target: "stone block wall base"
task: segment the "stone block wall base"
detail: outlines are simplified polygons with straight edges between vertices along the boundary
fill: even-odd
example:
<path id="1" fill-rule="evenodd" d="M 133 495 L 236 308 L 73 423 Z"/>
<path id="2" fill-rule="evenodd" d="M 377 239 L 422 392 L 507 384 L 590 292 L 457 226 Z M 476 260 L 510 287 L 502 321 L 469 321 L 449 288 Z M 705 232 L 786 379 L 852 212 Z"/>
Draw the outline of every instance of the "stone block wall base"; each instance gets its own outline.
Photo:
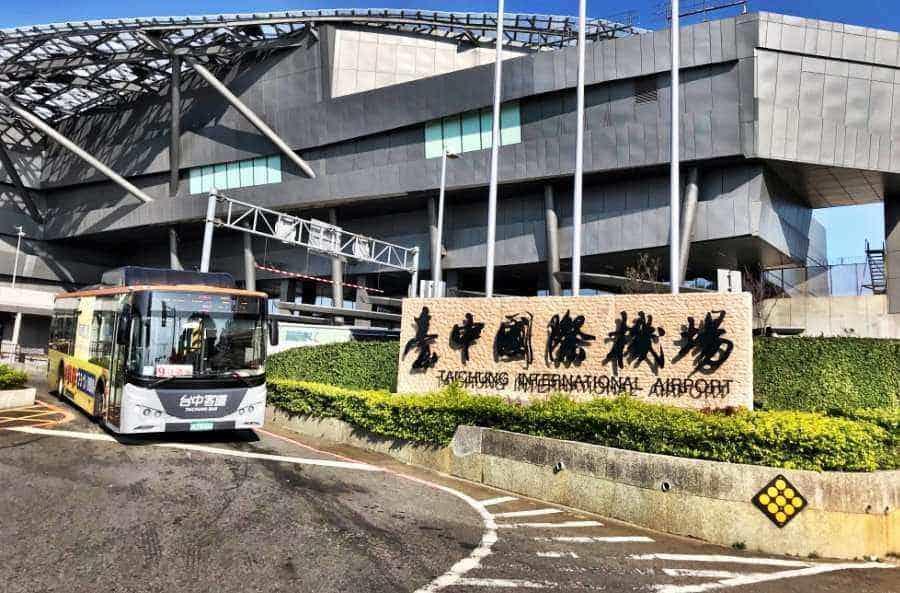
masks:
<path id="1" fill-rule="evenodd" d="M 387 454 L 401 461 L 526 496 L 606 516 L 662 532 L 690 537 L 727 546 L 738 544 L 763 553 L 849 559 L 900 554 L 900 471 L 857 473 L 801 471 L 669 457 L 467 426 L 458 427 L 453 442 L 445 448 L 373 435 L 340 420 L 292 416 L 269 407 L 266 422 L 309 436 Z M 808 501 L 806 508 L 784 527 L 778 528 L 750 501 L 776 475 L 784 475 Z M 554 473 L 555 463 L 562 462 L 566 469 Z"/>
<path id="2" fill-rule="evenodd" d="M 7 390 L 0 390 L 0 410 L 7 409 L 30 406 L 35 404 L 36 388 L 23 388 L 25 389 Z"/>

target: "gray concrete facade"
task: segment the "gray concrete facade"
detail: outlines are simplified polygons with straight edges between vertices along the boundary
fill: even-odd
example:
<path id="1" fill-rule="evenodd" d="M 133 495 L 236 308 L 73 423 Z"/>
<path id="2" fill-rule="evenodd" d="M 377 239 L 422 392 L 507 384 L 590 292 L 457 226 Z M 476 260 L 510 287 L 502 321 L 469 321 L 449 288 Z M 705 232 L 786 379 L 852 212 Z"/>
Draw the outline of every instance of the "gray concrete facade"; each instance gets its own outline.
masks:
<path id="1" fill-rule="evenodd" d="M 686 165 L 700 168 L 700 192 L 687 275 L 713 277 L 715 266 L 747 267 L 825 262 L 825 232 L 812 217 L 813 207 L 882 201 L 900 162 L 900 34 L 762 12 L 691 25 L 681 30 L 682 155 Z M 427 201 L 437 194 L 441 159 L 425 159 L 425 123 L 491 105 L 492 65 L 480 62 L 438 63 L 441 47 L 420 46 L 391 33 L 342 29 L 330 24 L 315 43 L 250 57 L 219 78 L 309 163 L 318 176 L 310 180 L 283 158 L 282 182 L 226 191 L 231 197 L 275 208 L 327 217 L 326 208 L 337 208 L 344 227 L 397 243 L 420 246 L 423 268 L 431 260 Z M 167 228 L 178 224 L 188 236 L 204 216 L 206 196 L 189 194 L 188 168 L 276 154 L 278 150 L 215 92 L 186 71 L 181 94 L 181 181 L 175 196 L 169 196 L 170 91 L 166 88 L 120 108 L 99 109 L 66 120 L 62 131 L 151 196 L 155 202 L 142 205 L 57 146 L 46 145 L 43 152 L 11 152 L 48 222 L 34 225 L 11 184 L 0 185 L 0 216 L 8 226 L 26 221 L 28 233 L 50 253 L 57 246 L 108 246 L 101 259 L 117 266 L 135 258 L 168 261 Z M 668 236 L 669 32 L 654 32 L 595 42 L 587 48 L 584 219 L 585 272 L 619 269 L 632 252 L 665 248 Z M 521 142 L 501 147 L 497 259 L 500 272 L 519 268 L 530 277 L 522 286 L 547 288 L 544 185 L 554 188 L 562 269 L 571 257 L 571 175 L 574 170 L 576 47 L 508 56 L 504 61 L 503 99 L 520 103 Z M 444 270 L 455 273 L 483 268 L 489 150 L 466 152 L 448 165 Z M 325 267 L 294 251 L 277 257 L 295 271 L 327 273 Z M 66 281 L 96 282 L 94 270 L 76 258 Z M 215 250 L 212 268 L 229 268 L 234 245 Z M 892 309 L 900 306 L 897 275 L 888 253 Z M 35 278 L 56 281 L 67 275 L 34 265 Z M 259 262 L 283 247 L 254 245 Z M 133 235 L 148 243 L 139 257 L 128 249 Z M 192 265 L 190 238 L 181 257 L 186 268 Z M 347 264 L 346 274 L 364 274 L 372 270 Z M 360 48 L 373 43 L 374 59 Z"/>

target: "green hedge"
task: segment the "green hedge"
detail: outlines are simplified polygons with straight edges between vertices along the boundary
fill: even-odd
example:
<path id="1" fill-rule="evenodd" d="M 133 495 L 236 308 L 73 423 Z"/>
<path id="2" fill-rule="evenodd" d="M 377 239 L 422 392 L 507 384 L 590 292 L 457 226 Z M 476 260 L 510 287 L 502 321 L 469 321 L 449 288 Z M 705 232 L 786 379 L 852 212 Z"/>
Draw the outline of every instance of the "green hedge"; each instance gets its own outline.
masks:
<path id="1" fill-rule="evenodd" d="M 269 356 L 266 365 L 267 374 L 270 378 L 283 379 L 293 379 L 323 383 L 349 388 L 383 390 L 392 391 L 396 389 L 399 349 L 398 341 L 384 342 L 351 342 L 294 348 Z"/>
<path id="2" fill-rule="evenodd" d="M 598 444 L 651 453 L 776 467 L 818 470 L 870 471 L 900 466 L 895 446 L 898 436 L 874 422 L 827 416 L 815 413 L 778 411 L 764 412 L 707 413 L 644 403 L 626 398 L 578 403 L 559 397 L 527 406 L 517 405 L 495 397 L 471 396 L 454 387 L 429 395 L 397 395 L 375 391 L 358 391 L 308 382 L 275 379 L 269 382 L 269 402 L 287 412 L 318 417 L 335 417 L 384 436 L 437 444 L 449 443 L 458 425 L 478 425 L 534 435 Z"/>
<path id="3" fill-rule="evenodd" d="M 757 407 L 765 409 L 790 409 L 812 411 L 844 411 L 862 408 L 897 408 L 900 403 L 900 341 L 856 338 L 756 338 L 754 342 L 754 393 Z"/>
<path id="4" fill-rule="evenodd" d="M 5 364 L 0 364 L 0 390 L 10 390 L 23 388 L 28 380 L 28 376 L 25 372 L 17 370 Z"/>

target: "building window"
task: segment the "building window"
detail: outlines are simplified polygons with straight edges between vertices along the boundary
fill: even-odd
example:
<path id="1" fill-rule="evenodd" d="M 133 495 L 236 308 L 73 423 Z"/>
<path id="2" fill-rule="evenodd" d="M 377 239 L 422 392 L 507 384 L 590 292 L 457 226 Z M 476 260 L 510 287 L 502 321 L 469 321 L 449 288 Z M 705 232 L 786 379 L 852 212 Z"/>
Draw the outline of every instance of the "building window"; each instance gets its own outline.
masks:
<path id="1" fill-rule="evenodd" d="M 261 157 L 228 163 L 198 167 L 188 169 L 189 187 L 189 194 L 196 194 L 207 193 L 213 188 L 223 190 L 277 183 L 282 182 L 281 155 L 273 155 L 266 157 Z"/>
<path id="2" fill-rule="evenodd" d="M 492 141 L 492 108 L 487 108 L 428 122 L 425 127 L 425 146 L 426 158 L 436 158 L 441 156 L 443 150 L 453 153 L 461 153 L 490 148 Z M 501 106 L 501 146 L 521 143 L 521 129 L 520 108 L 518 102 L 511 102 Z"/>

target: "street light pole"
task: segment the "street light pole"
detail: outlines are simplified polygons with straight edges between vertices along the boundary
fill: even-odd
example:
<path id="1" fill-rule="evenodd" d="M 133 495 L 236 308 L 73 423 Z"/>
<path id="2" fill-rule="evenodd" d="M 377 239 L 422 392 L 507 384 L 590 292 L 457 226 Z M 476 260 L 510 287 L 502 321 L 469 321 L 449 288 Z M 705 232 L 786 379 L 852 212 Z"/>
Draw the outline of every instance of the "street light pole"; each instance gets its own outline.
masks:
<path id="1" fill-rule="evenodd" d="M 670 286 L 672 294 L 679 294 L 680 248 L 680 146 L 680 47 L 679 0 L 671 0 L 671 131 L 670 138 L 671 148 L 670 171 Z"/>
<path id="2" fill-rule="evenodd" d="M 446 177 L 447 159 L 457 159 L 459 156 L 444 149 L 442 153 L 441 170 L 438 205 L 436 243 L 435 248 L 439 251 L 434 256 L 434 268 L 432 272 L 432 278 L 435 283 L 435 296 L 441 297 L 445 296 L 442 287 L 442 258 L 443 244 L 442 240 L 445 205 Z"/>
<path id="3" fill-rule="evenodd" d="M 14 261 L 14 267 L 12 275 L 11 287 L 14 288 L 16 283 L 17 275 L 18 264 L 20 252 L 22 238 L 25 234 L 22 226 L 16 226 L 17 232 L 18 237 L 16 251 Z"/>

